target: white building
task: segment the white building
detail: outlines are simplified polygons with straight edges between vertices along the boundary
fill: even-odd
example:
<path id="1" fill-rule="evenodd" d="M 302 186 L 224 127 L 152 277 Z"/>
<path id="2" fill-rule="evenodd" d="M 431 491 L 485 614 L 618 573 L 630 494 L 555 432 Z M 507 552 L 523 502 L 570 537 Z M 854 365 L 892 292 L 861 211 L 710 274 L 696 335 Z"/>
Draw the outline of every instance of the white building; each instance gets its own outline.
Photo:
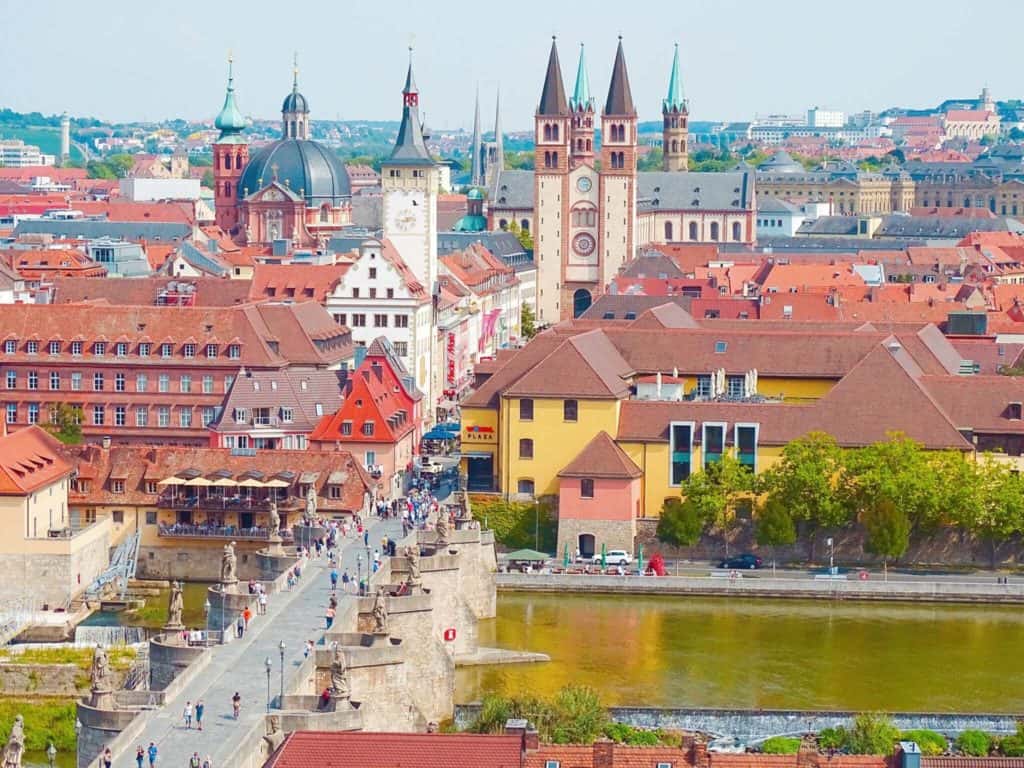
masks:
<path id="1" fill-rule="evenodd" d="M 127 177 L 119 180 L 120 195 L 134 202 L 140 202 L 166 200 L 199 200 L 201 192 L 201 183 L 200 179 L 184 178 L 151 178 Z"/>
<path id="2" fill-rule="evenodd" d="M 845 115 L 842 111 L 822 109 L 816 106 L 807 110 L 807 125 L 816 128 L 842 128 L 846 123 Z"/>
<path id="3" fill-rule="evenodd" d="M 10 140 L 0 140 L 0 167 L 9 167 L 13 168 L 43 166 L 53 166 L 56 158 L 52 155 L 43 154 L 38 146 L 30 145 L 21 140 L 12 139 Z"/>

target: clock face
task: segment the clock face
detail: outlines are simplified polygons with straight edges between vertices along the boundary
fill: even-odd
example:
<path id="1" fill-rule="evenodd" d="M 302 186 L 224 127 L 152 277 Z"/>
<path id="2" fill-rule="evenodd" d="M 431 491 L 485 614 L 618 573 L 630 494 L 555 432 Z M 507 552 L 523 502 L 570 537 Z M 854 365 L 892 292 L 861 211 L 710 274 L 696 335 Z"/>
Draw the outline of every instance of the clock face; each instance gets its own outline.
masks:
<path id="1" fill-rule="evenodd" d="M 582 256 L 588 256 L 595 251 L 596 243 L 592 235 L 585 233 L 580 233 L 573 238 L 572 245 L 575 252 Z"/>
<path id="2" fill-rule="evenodd" d="M 415 215 L 411 209 L 406 208 L 401 210 L 400 210 L 396 216 L 395 222 L 396 228 L 400 231 L 407 232 L 415 225 L 416 219 Z"/>
<path id="3" fill-rule="evenodd" d="M 577 181 L 576 185 L 578 190 L 583 193 L 586 193 L 590 191 L 592 187 L 592 183 L 590 178 L 585 176 L 581 176 Z"/>
<path id="4" fill-rule="evenodd" d="M 393 211 L 389 218 L 391 227 L 394 231 L 404 233 L 422 230 L 422 201 L 410 196 L 403 195 L 393 201 Z"/>

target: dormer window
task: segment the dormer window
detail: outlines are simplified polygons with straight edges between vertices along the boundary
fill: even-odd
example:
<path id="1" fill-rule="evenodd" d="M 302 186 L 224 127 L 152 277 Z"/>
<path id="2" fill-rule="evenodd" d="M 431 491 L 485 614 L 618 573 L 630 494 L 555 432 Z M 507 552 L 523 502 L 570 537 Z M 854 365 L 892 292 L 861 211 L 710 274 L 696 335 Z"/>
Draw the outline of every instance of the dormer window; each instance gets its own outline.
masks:
<path id="1" fill-rule="evenodd" d="M 216 344 L 206 344 L 206 357 L 209 359 L 214 359 L 218 357 L 218 348 Z"/>
<path id="2" fill-rule="evenodd" d="M 196 344 L 192 343 L 186 343 L 183 348 L 185 358 L 194 358 L 196 353 Z"/>
<path id="3" fill-rule="evenodd" d="M 241 355 L 240 352 L 240 345 L 236 344 L 231 344 L 228 348 L 228 357 L 231 359 L 239 359 Z"/>
<path id="4" fill-rule="evenodd" d="M 106 342 L 95 342 L 93 348 L 93 352 L 95 356 L 101 356 L 105 355 L 106 347 Z"/>
<path id="5" fill-rule="evenodd" d="M 151 343 L 139 343 L 139 350 L 138 352 L 140 357 L 148 357 L 151 353 Z"/>
<path id="6" fill-rule="evenodd" d="M 26 343 L 26 352 L 29 354 L 38 354 L 39 342 L 34 340 L 31 340 Z"/>
<path id="7" fill-rule="evenodd" d="M 1007 418 L 1011 420 L 1022 420 L 1022 402 L 1009 402 L 1007 409 Z"/>
<path id="8" fill-rule="evenodd" d="M 118 342 L 115 347 L 115 355 L 118 357 L 125 357 L 128 352 L 128 344 L 124 342 Z"/>
<path id="9" fill-rule="evenodd" d="M 60 353 L 60 346 L 61 346 L 59 341 L 50 341 L 48 345 L 48 353 L 51 355 L 56 355 Z"/>
<path id="10" fill-rule="evenodd" d="M 172 356 L 173 348 L 172 344 L 168 343 L 163 343 L 160 347 L 160 356 L 163 358 L 169 358 Z"/>

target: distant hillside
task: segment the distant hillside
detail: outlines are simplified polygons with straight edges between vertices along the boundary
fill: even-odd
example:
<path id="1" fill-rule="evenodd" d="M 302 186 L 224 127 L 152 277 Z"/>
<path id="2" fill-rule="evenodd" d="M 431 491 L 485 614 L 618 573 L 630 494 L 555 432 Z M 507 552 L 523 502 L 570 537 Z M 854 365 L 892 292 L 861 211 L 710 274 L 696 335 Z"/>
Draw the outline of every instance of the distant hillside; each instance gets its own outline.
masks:
<path id="1" fill-rule="evenodd" d="M 60 152 L 60 135 L 59 128 L 15 128 L 7 126 L 0 126 L 0 139 L 22 139 L 26 144 L 37 145 L 43 153 L 59 156 Z M 82 160 L 80 151 L 72 143 L 71 150 L 71 161 Z"/>

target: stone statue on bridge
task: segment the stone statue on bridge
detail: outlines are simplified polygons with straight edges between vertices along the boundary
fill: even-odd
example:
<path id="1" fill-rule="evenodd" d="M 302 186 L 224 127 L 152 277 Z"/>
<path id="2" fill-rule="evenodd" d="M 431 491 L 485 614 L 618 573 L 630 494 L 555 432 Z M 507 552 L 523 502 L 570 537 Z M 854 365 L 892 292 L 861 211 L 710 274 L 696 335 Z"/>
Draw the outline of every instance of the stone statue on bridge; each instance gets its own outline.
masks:
<path id="1" fill-rule="evenodd" d="M 317 495 L 315 487 L 311 482 L 307 490 L 306 497 L 305 515 L 307 524 L 312 524 L 316 518 L 317 510 Z"/>
<path id="2" fill-rule="evenodd" d="M 111 672 L 108 657 L 101 644 L 97 644 L 93 656 L 91 668 L 91 689 L 93 693 L 98 693 L 109 692 L 111 688 L 110 676 Z"/>
<path id="3" fill-rule="evenodd" d="M 387 598 L 383 586 L 379 586 L 376 593 L 372 610 L 372 614 L 374 622 L 374 634 L 388 635 L 388 617 Z"/>
<path id="4" fill-rule="evenodd" d="M 23 718 L 20 714 L 15 717 L 8 740 L 4 748 L 3 755 L 3 768 L 21 768 L 22 762 L 22 757 L 25 750 L 25 742 Z"/>
<path id="5" fill-rule="evenodd" d="M 435 526 L 436 538 L 436 545 L 443 546 L 448 544 L 449 526 L 448 513 L 443 510 L 439 510 Z"/>
<path id="6" fill-rule="evenodd" d="M 330 669 L 331 689 L 333 697 L 336 701 L 348 701 L 351 696 L 351 689 L 345 655 L 340 646 L 335 645 Z"/>
<path id="7" fill-rule="evenodd" d="M 224 546 L 224 551 L 222 556 L 221 571 L 221 581 L 222 585 L 231 585 L 237 583 L 237 561 L 235 553 L 236 542 L 232 541 Z"/>
<path id="8" fill-rule="evenodd" d="M 405 546 L 404 554 L 408 563 L 409 574 L 408 579 L 409 586 L 417 586 L 421 583 L 420 560 L 420 552 L 418 544 Z"/>
<path id="9" fill-rule="evenodd" d="M 280 730 L 279 718 L 275 715 L 268 718 L 267 723 L 267 731 L 263 738 L 267 758 L 274 753 L 284 740 L 285 736 Z"/>
<path id="10" fill-rule="evenodd" d="M 182 628 L 183 601 L 182 584 L 178 581 L 172 581 L 168 607 L 168 618 L 165 626 L 169 629 L 175 629 Z"/>
<path id="11" fill-rule="evenodd" d="M 272 500 L 270 505 L 269 520 L 270 518 L 269 537 L 272 539 L 280 537 L 281 520 L 276 500 Z"/>

